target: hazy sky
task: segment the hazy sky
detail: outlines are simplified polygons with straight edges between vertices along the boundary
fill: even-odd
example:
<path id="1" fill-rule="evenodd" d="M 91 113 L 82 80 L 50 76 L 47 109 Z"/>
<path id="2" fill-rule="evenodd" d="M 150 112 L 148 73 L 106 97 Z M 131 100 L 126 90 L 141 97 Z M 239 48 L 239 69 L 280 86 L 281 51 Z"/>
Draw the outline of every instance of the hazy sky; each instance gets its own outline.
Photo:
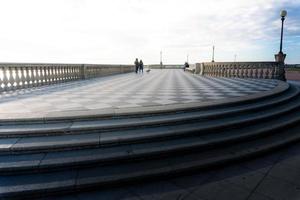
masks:
<path id="1" fill-rule="evenodd" d="M 79 63 L 132 63 L 136 57 L 143 58 L 145 64 L 159 62 L 159 52 L 163 50 L 163 59 L 165 63 L 183 63 L 186 59 L 187 53 L 191 63 L 211 60 L 211 54 L 212 44 L 216 46 L 216 61 L 233 61 L 236 53 L 238 61 L 274 61 L 274 55 L 279 49 L 280 23 L 279 11 L 284 8 L 288 11 L 285 29 L 284 52 L 288 54 L 287 63 L 300 63 L 300 0 L 166 0 L 0 0 L 0 62 L 56 62 Z"/>

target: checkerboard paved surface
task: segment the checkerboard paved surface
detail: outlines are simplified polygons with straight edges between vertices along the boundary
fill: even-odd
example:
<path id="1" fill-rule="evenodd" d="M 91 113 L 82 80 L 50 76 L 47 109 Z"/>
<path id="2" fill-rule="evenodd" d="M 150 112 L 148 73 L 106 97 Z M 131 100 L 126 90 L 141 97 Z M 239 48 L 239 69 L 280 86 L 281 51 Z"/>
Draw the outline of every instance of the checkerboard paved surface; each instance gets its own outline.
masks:
<path id="1" fill-rule="evenodd" d="M 137 107 L 196 102 L 201 102 L 243 96 L 272 89 L 278 84 L 278 80 L 252 79 L 239 79 L 204 77 L 183 72 L 182 70 L 153 70 L 149 73 L 139 74 L 132 73 L 74 82 L 36 88 L 27 89 L 6 93 L 0 94 L 0 113 L 21 113 L 62 111 L 75 110 L 84 110 L 110 108 Z"/>

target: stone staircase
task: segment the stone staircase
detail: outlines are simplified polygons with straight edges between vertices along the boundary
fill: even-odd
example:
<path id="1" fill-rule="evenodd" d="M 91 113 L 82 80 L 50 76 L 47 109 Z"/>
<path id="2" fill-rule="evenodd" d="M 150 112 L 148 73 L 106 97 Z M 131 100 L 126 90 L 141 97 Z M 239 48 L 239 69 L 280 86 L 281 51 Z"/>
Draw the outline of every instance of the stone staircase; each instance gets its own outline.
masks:
<path id="1" fill-rule="evenodd" d="M 245 159 L 265 153 L 300 140 L 300 89 L 292 85 L 286 85 L 283 90 L 259 97 L 240 101 L 234 101 L 212 106 L 177 108 L 166 110 L 160 110 L 131 114 L 98 115 L 81 117 L 63 117 L 46 119 L 1 119 L 0 124 L 0 197 L 4 199 L 20 199 L 76 192 L 104 187 L 112 185 L 121 185 L 128 182 L 177 175 L 183 173 L 224 164 Z"/>

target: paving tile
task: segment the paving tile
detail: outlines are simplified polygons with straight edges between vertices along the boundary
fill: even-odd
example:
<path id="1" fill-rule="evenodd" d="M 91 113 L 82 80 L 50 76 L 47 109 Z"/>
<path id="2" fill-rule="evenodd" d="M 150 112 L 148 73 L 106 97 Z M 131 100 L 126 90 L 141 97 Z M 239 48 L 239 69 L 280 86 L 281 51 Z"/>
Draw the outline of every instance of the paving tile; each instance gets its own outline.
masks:
<path id="1" fill-rule="evenodd" d="M 143 184 L 142 186 L 138 185 L 134 185 L 129 187 L 129 189 L 132 193 L 136 194 L 142 199 L 157 199 L 161 200 L 166 199 L 184 199 L 184 198 L 188 199 L 192 199 L 196 200 L 196 197 L 191 194 L 190 193 L 190 192 L 184 189 L 177 186 L 171 182 L 165 181 L 157 181 L 155 184 L 151 183 L 147 184 Z"/>
<path id="2" fill-rule="evenodd" d="M 239 166 L 240 165 L 234 165 L 232 166 L 226 167 L 221 169 L 221 170 L 215 172 L 214 177 L 209 181 L 216 180 L 223 180 L 229 183 L 236 185 L 237 187 L 241 187 L 247 190 L 253 190 L 262 179 L 263 179 L 264 175 L 261 171 L 263 170 L 259 169 L 261 170 L 253 170 Z"/>
<path id="3" fill-rule="evenodd" d="M 275 165 L 274 165 L 270 171 L 269 171 L 268 175 L 279 179 L 284 180 L 293 184 L 299 187 L 300 189 L 300 166 L 297 167 L 299 168 L 292 168 L 287 165 L 284 165 L 280 163 Z"/>
<path id="4" fill-rule="evenodd" d="M 193 195 L 203 199 L 210 200 L 246 200 L 250 193 L 250 191 L 229 183 L 225 181 L 218 181 L 216 182 L 211 182 L 203 185 L 199 185 L 199 187 L 195 188 L 192 192 Z"/>
<path id="5" fill-rule="evenodd" d="M 295 200 L 300 199 L 300 187 L 293 184 L 282 179 L 275 178 L 270 176 L 267 176 L 256 189 L 255 192 L 262 194 L 275 200 Z"/>

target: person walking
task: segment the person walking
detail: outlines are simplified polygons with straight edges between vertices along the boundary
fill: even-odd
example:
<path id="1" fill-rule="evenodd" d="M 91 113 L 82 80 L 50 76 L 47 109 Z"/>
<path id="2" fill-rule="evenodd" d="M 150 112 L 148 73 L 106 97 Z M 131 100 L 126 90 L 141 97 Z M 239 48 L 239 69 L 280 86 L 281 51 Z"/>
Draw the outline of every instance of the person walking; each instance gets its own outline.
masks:
<path id="1" fill-rule="evenodd" d="M 188 62 L 185 62 L 184 67 L 183 68 L 185 72 L 186 68 L 189 68 L 189 66 Z"/>
<path id="2" fill-rule="evenodd" d="M 139 62 L 137 57 L 135 61 L 136 62 L 134 62 L 136 70 L 134 71 L 137 73 L 138 73 L 139 67 Z"/>
<path id="3" fill-rule="evenodd" d="M 139 66 L 139 70 L 142 74 L 143 72 L 144 65 L 142 60 L 140 60 Z"/>

